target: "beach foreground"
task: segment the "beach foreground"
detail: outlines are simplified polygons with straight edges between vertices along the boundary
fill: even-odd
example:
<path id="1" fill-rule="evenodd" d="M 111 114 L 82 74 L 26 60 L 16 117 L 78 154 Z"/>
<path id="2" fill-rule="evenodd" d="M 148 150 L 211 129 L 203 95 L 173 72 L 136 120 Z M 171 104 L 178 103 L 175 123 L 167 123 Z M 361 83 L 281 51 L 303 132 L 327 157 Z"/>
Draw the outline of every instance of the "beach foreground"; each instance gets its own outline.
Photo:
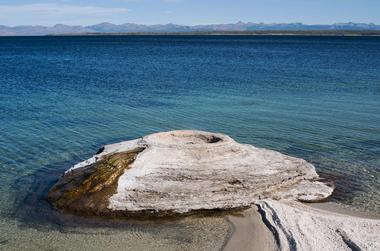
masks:
<path id="1" fill-rule="evenodd" d="M 251 208 L 243 213 L 242 219 L 231 216 L 228 219 L 234 227 L 232 238 L 225 244 L 225 250 L 320 250 L 322 242 L 324 250 L 378 250 L 380 246 L 380 221 L 341 215 L 306 206 L 300 202 L 310 202 L 323 201 L 332 194 L 334 187 L 319 178 L 313 165 L 301 159 L 292 157 L 273 151 L 238 143 L 226 135 L 200 131 L 183 130 L 157 133 L 134 140 L 104 146 L 93 157 L 70 168 L 50 191 L 48 197 L 52 204 L 61 211 L 82 215 L 135 218 L 140 217 L 149 218 L 186 215 L 217 210 L 239 210 Z"/>

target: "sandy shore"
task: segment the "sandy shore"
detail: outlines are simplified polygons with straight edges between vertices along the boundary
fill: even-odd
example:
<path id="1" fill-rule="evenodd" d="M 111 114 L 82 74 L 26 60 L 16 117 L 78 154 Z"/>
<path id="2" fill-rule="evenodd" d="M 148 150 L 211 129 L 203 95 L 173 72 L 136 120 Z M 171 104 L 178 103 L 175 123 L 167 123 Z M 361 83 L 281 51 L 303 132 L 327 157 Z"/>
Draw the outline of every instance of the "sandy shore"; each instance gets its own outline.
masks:
<path id="1" fill-rule="evenodd" d="M 307 206 L 318 209 L 326 211 L 329 213 L 335 213 L 344 215 L 357 217 L 362 218 L 380 220 L 380 214 L 373 213 L 369 212 L 363 212 L 355 210 L 333 202 L 326 202 L 322 203 L 312 203 L 304 204 Z"/>
<path id="2" fill-rule="evenodd" d="M 317 203 L 313 204 L 289 203 L 285 203 L 274 201 L 264 202 L 257 203 L 259 206 L 243 212 L 239 215 L 227 216 L 227 221 L 230 222 L 232 230 L 231 238 L 226 243 L 224 250 L 320 250 L 320 244 L 323 243 L 323 250 L 379 250 L 380 246 L 380 215 L 365 213 L 354 211 L 334 203 Z"/>
<path id="3" fill-rule="evenodd" d="M 226 217 L 228 222 L 231 224 L 232 232 L 231 238 L 226 244 L 224 250 L 228 251 L 243 250 L 276 250 L 276 245 L 272 234 L 263 222 L 256 206 L 252 208 L 247 210 L 238 215 L 231 215 Z"/>

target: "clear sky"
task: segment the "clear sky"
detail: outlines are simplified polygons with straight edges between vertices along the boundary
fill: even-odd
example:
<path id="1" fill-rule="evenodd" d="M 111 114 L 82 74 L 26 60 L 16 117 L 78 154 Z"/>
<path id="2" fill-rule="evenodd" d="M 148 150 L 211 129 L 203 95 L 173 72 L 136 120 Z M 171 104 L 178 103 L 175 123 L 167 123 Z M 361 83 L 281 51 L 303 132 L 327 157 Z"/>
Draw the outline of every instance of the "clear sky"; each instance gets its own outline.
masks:
<path id="1" fill-rule="evenodd" d="M 251 22 L 277 23 L 302 22 L 308 24 L 327 24 L 343 22 L 359 22 L 380 24 L 380 0 L 233 0 L 229 1 L 225 0 L 0 0 L 0 25 L 53 25 L 59 23 L 74 25 L 85 25 L 103 22 L 111 22 L 117 24 L 129 22 L 147 24 L 158 24 L 172 23 L 193 25 L 198 24 L 223 23 L 234 23 L 238 21 Z"/>

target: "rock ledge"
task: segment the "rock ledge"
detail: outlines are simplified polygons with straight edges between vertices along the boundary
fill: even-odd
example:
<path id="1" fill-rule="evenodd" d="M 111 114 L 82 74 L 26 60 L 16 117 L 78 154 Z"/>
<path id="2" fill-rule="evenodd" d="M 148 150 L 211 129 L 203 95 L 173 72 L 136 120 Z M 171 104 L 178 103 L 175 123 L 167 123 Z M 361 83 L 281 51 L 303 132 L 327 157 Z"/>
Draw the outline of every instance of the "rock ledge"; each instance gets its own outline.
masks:
<path id="1" fill-rule="evenodd" d="M 288 156 L 278 152 L 238 143 L 228 136 L 223 134 L 198 131 L 183 130 L 151 134 L 139 139 L 108 145 L 91 158 L 70 168 L 49 192 L 48 198 L 57 209 L 83 215 L 122 216 L 163 216 L 190 213 L 207 210 L 227 210 L 247 207 L 262 199 L 313 201 L 320 201 L 330 196 L 334 188 L 321 182 L 314 166 L 304 160 Z"/>

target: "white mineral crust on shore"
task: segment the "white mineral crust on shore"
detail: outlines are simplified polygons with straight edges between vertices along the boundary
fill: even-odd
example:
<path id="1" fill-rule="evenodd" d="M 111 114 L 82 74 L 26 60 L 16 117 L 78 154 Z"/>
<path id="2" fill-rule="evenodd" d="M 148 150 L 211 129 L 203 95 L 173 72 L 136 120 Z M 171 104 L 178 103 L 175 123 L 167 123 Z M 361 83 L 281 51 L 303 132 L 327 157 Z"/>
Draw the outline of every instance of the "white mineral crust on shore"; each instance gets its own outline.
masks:
<path id="1" fill-rule="evenodd" d="M 343 250 L 380 250 L 380 220 L 368 219 L 345 215 L 335 213 L 309 207 L 297 202 L 266 200 L 257 203 L 263 218 L 263 220 L 272 232 L 277 244 L 278 250 L 324 250 L 328 251 Z"/>

